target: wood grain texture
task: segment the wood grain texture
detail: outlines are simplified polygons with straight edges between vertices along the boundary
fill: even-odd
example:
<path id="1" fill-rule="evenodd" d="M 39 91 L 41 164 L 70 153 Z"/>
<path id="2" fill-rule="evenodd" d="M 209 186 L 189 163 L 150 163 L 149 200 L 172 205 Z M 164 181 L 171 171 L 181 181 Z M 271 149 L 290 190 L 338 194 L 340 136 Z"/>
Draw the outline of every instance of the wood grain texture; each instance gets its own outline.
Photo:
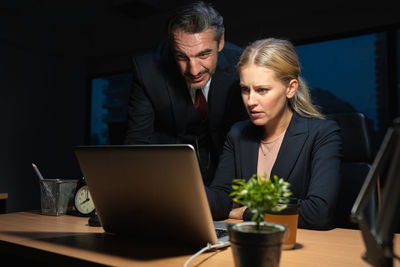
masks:
<path id="1" fill-rule="evenodd" d="M 89 263 L 119 266 L 182 266 L 185 262 L 197 249 L 184 247 L 171 244 L 155 244 L 151 242 L 139 242 L 127 237 L 118 237 L 104 233 L 102 228 L 88 226 L 86 217 L 76 217 L 67 215 L 57 216 L 40 215 L 39 212 L 19 212 L 0 215 L 0 250 L 15 256 L 20 255 L 32 260 L 40 252 L 51 260 L 63 261 L 74 260 Z M 296 247 L 292 250 L 282 250 L 280 267 L 301 266 L 369 266 L 360 256 L 365 252 L 360 230 L 337 229 L 326 231 L 318 231 L 298 229 Z M 204 253 L 192 261 L 190 266 L 234 266 L 233 259 L 230 248 Z M 400 243 L 400 237 L 396 234 L 395 241 L 395 250 L 399 255 Z M 394 266 L 399 266 L 397 261 Z"/>

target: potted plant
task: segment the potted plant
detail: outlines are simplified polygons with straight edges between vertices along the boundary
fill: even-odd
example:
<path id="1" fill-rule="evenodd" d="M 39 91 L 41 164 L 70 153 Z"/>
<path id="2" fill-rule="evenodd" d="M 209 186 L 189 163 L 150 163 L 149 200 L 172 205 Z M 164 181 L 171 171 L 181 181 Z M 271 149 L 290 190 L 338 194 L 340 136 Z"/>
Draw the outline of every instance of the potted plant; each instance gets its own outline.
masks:
<path id="1" fill-rule="evenodd" d="M 233 224 L 228 227 L 235 266 L 239 267 L 246 266 L 279 266 L 283 238 L 286 227 L 279 224 L 264 222 L 264 214 L 268 212 L 276 212 L 285 209 L 286 205 L 289 201 L 288 197 L 292 194 L 289 189 L 290 184 L 275 175 L 270 179 L 264 179 L 255 173 L 248 181 L 241 179 L 235 179 L 231 195 L 234 201 L 248 207 L 253 214 L 252 221 Z"/>

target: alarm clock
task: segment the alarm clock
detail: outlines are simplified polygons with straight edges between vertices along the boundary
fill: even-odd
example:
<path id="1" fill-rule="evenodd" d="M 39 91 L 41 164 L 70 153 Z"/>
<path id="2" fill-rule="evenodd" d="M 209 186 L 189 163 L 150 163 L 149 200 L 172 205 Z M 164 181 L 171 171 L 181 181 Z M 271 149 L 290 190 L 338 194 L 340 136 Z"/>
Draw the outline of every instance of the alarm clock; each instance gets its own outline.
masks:
<path id="1" fill-rule="evenodd" d="M 88 217 L 92 215 L 95 211 L 95 207 L 92 199 L 87 185 L 84 178 L 82 180 L 78 182 L 74 197 L 74 205 L 75 209 L 81 217 L 82 216 L 86 216 Z"/>

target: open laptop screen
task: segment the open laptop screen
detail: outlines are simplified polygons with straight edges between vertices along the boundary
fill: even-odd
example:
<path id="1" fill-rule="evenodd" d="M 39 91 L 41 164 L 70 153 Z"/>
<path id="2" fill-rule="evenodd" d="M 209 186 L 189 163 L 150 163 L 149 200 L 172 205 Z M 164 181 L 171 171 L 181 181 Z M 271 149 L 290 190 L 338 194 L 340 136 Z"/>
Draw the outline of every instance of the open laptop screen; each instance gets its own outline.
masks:
<path id="1" fill-rule="evenodd" d="M 127 146 L 96 146 L 76 147 L 75 152 L 95 205 L 101 224 L 106 232 L 141 237 L 148 237 L 200 246 L 217 243 L 217 239 L 194 148 L 190 145 L 131 145 Z"/>

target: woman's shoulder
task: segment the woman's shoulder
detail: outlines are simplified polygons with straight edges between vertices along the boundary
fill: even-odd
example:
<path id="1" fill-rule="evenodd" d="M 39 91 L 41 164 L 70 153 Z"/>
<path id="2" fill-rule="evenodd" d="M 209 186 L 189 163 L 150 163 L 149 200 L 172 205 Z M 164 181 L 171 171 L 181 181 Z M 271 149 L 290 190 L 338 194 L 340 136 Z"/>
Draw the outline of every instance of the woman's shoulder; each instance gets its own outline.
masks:
<path id="1" fill-rule="evenodd" d="M 310 119 L 310 126 L 316 129 L 320 129 L 322 130 L 324 129 L 330 131 L 339 131 L 340 129 L 340 128 L 336 121 L 333 120 L 328 118 L 322 119 L 317 118 L 314 118 Z"/>
<path id="2" fill-rule="evenodd" d="M 308 134 L 317 138 L 321 138 L 323 139 L 327 137 L 335 137 L 340 138 L 340 128 L 338 124 L 334 120 L 327 118 L 324 119 L 312 117 L 301 117 L 301 120 L 305 121 L 307 126 Z"/>
<path id="3" fill-rule="evenodd" d="M 334 120 L 327 118 L 323 119 L 314 117 L 305 117 L 298 114 L 296 114 L 298 118 L 302 121 L 307 122 L 308 127 L 310 131 L 325 130 L 331 131 L 335 131 L 340 130 L 340 128 L 338 124 Z"/>

